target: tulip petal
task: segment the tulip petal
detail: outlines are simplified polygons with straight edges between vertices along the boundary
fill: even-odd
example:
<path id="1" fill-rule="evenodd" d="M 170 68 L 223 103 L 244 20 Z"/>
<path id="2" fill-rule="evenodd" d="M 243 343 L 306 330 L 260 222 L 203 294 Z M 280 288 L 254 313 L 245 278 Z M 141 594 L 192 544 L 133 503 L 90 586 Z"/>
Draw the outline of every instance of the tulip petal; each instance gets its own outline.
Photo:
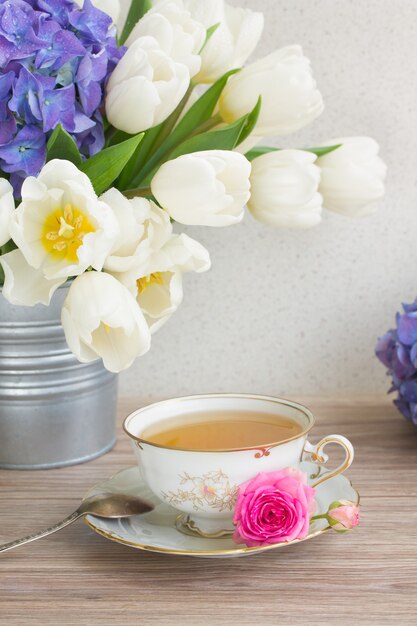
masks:
<path id="1" fill-rule="evenodd" d="M 320 170 L 315 164 L 316 156 L 310 152 L 299 150 L 281 150 L 264 154 L 252 160 L 251 187 L 251 196 L 248 203 L 248 207 L 255 219 L 267 224 L 279 227 L 300 228 L 310 228 L 320 223 L 322 210 L 322 198 L 318 191 L 320 179 Z"/>
<path id="2" fill-rule="evenodd" d="M 321 181 L 319 189 L 324 199 L 324 207 L 328 210 L 352 217 L 360 217 L 372 214 L 376 211 L 376 203 L 383 197 L 385 190 L 384 182 L 386 174 L 386 165 L 379 156 L 379 147 L 376 141 L 368 137 L 348 137 L 346 138 L 338 138 L 322 145 L 341 145 L 339 148 L 319 158 L 317 164 L 321 169 Z"/>
<path id="3" fill-rule="evenodd" d="M 151 182 L 152 192 L 160 204 L 172 218 L 181 223 L 189 225 L 202 225 L 218 227 L 236 224 L 242 220 L 244 213 L 244 207 L 250 196 L 250 186 L 249 179 L 251 168 L 249 161 L 240 153 L 223 150 L 210 150 L 183 155 L 165 163 L 160 167 Z"/>
<path id="4" fill-rule="evenodd" d="M 110 77 L 107 85 L 106 108 L 106 114 L 109 121 L 114 127 L 130 134 L 135 134 L 155 126 L 164 121 L 176 108 L 185 94 L 190 84 L 190 73 L 188 67 L 183 63 L 174 61 L 160 46 L 157 40 L 150 36 L 141 36 L 133 42 L 119 62 Z"/>
<path id="5" fill-rule="evenodd" d="M 324 109 L 323 100 L 312 74 L 310 62 L 304 55 L 300 46 L 287 46 L 274 52 L 244 68 L 230 78 L 219 101 L 220 112 L 224 122 L 231 123 L 254 109 L 260 95 L 262 99 L 262 105 L 253 135 L 285 135 L 301 129 L 318 117 Z"/>
<path id="6" fill-rule="evenodd" d="M 0 257 L 0 262 L 4 270 L 5 278 L 3 289 L 3 294 L 10 303 L 17 305 L 32 306 L 36 304 L 40 304 L 49 305 L 52 296 L 58 287 L 65 283 L 66 278 L 59 278 L 51 280 L 46 279 L 41 270 L 31 267 L 25 259 L 21 251 L 17 249 L 10 252 Z"/>
<path id="7" fill-rule="evenodd" d="M 15 209 L 13 194 L 13 189 L 10 183 L 5 178 L 0 178 L 0 246 L 1 246 L 8 242 L 11 238 L 10 229 L 10 224 L 12 215 Z"/>
<path id="8" fill-rule="evenodd" d="M 125 286 L 109 274 L 101 272 L 87 272 L 76 278 L 72 284 L 62 309 L 62 322 L 68 344 L 79 360 L 83 362 L 90 361 L 101 357 L 106 368 L 113 372 L 119 372 L 129 367 L 135 359 L 148 351 L 150 347 L 150 332 L 146 321 L 135 299 Z"/>

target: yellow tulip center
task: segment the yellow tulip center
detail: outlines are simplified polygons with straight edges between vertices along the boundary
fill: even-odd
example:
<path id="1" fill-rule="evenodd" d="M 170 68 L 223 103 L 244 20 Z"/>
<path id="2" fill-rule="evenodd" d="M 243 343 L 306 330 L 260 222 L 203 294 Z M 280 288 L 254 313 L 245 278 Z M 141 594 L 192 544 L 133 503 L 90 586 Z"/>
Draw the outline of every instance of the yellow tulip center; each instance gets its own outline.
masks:
<path id="1" fill-rule="evenodd" d="M 44 223 L 42 234 L 42 243 L 48 253 L 62 260 L 66 260 L 70 262 L 78 262 L 78 248 L 82 245 L 84 236 L 90 232 L 94 232 L 95 228 L 90 222 L 86 215 L 68 203 L 64 208 L 57 209 L 49 214 Z"/>
<path id="2" fill-rule="evenodd" d="M 146 288 L 153 284 L 163 285 L 164 282 L 162 272 L 155 272 L 147 276 L 139 278 L 136 282 L 139 294 L 143 293 Z"/>

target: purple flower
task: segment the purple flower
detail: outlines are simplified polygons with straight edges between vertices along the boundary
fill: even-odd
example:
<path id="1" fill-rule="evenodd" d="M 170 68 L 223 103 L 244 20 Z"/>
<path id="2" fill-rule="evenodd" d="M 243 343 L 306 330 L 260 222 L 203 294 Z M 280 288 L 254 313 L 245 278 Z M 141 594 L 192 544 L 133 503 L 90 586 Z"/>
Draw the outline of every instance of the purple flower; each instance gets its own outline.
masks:
<path id="1" fill-rule="evenodd" d="M 25 177 L 38 174 L 45 161 L 47 139 L 59 123 L 74 137 L 82 155 L 86 157 L 98 152 L 104 145 L 104 133 L 100 110 L 103 104 L 104 89 L 109 76 L 124 53 L 126 48 L 118 48 L 110 16 L 92 6 L 91 0 L 86 0 L 82 9 L 70 0 L 0 0 L 0 171 L 8 172 L 17 194 Z"/>
<path id="2" fill-rule="evenodd" d="M 13 95 L 8 104 L 10 110 L 16 113 L 18 117 L 24 119 L 27 124 L 35 124 L 42 120 L 40 103 L 43 96 L 43 85 L 45 78 L 41 77 L 37 77 L 30 72 L 24 67 L 22 67 L 18 76 L 14 83 L 13 91 Z M 48 80 L 52 80 L 52 86 L 54 82 L 53 78 Z"/>
<path id="3" fill-rule="evenodd" d="M 389 331 L 377 341 L 376 350 L 376 355 L 385 366 L 392 381 L 390 392 L 397 391 L 397 396 L 394 402 L 400 412 L 410 421 L 417 425 L 417 300 L 411 304 L 403 304 L 403 313 L 396 313 L 396 328 Z"/>
<path id="4" fill-rule="evenodd" d="M 73 84 L 60 89 L 50 89 L 44 90 L 42 101 L 40 106 L 44 133 L 55 128 L 58 123 L 62 123 L 63 127 L 69 130 L 72 125 L 75 115 L 75 88 Z"/>
<path id="5" fill-rule="evenodd" d="M 397 408 L 404 416 L 408 420 L 417 426 L 417 404 L 407 400 L 401 396 L 400 396 L 392 402 Z"/>
<path id="6" fill-rule="evenodd" d="M 7 0 L 0 5 L 0 67 L 4 66 L 10 59 L 19 59 L 24 58 L 36 51 L 42 44 L 41 40 L 37 37 L 36 32 L 40 17 L 40 13 L 35 11 L 29 3 L 22 0 Z"/>
<path id="7" fill-rule="evenodd" d="M 399 379 L 404 379 L 411 375 L 416 371 L 411 360 L 409 347 L 404 346 L 398 339 L 396 331 L 391 330 L 378 340 L 376 347 L 376 354 L 383 364 Z"/>
<path id="8" fill-rule="evenodd" d="M 109 29 L 112 24 L 112 19 L 105 13 L 95 7 L 91 2 L 91 0 L 84 0 L 83 8 L 81 12 L 77 6 L 69 15 L 69 22 L 83 37 L 87 41 L 94 45 L 98 41 L 102 42 L 106 39 Z"/>
<path id="9" fill-rule="evenodd" d="M 107 56 L 105 50 L 101 49 L 99 53 L 85 55 L 79 65 L 76 78 L 81 102 L 86 115 L 91 116 L 101 103 L 102 97 L 102 92 L 101 83 L 106 78 L 108 62 Z"/>
<path id="10" fill-rule="evenodd" d="M 39 36 L 43 41 L 43 47 L 37 52 L 35 60 L 35 65 L 37 69 L 43 69 L 47 68 L 51 71 L 58 70 L 63 65 L 69 61 L 76 58 L 85 55 L 85 49 L 84 47 L 73 32 L 62 30 L 56 22 L 48 20 L 43 23 L 39 32 Z"/>
<path id="11" fill-rule="evenodd" d="M 27 125 L 22 128 L 11 142 L 6 145 L 0 147 L 0 158 L 3 162 L 2 169 L 6 172 L 24 173 L 30 175 L 36 175 L 42 167 L 45 161 L 46 154 L 45 139 L 43 131 L 35 125 Z"/>
<path id="12" fill-rule="evenodd" d="M 75 4 L 70 0 L 38 0 L 37 4 L 39 9 L 50 15 L 62 28 L 67 28 L 69 24 L 69 15 L 72 10 L 74 10 Z"/>

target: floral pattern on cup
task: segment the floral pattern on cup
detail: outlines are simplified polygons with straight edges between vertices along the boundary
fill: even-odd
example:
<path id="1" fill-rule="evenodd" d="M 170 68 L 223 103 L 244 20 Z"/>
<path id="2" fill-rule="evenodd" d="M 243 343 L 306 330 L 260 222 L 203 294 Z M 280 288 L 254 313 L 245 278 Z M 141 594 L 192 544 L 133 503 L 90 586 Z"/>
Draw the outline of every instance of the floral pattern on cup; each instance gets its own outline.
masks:
<path id="1" fill-rule="evenodd" d="M 162 492 L 162 496 L 174 507 L 187 502 L 191 503 L 193 508 L 196 512 L 202 510 L 208 505 L 219 512 L 228 511 L 232 511 L 235 505 L 238 493 L 238 486 L 231 483 L 227 475 L 220 468 L 219 470 L 208 472 L 201 476 L 193 476 L 186 472 L 179 475 L 180 483 L 180 487 L 175 491 Z"/>

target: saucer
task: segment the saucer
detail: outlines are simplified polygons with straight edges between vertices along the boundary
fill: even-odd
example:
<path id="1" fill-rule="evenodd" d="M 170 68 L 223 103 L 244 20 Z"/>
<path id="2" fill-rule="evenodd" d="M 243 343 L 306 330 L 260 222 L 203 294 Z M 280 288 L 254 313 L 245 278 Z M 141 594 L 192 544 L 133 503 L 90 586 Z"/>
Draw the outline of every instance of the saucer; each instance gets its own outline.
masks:
<path id="1" fill-rule="evenodd" d="M 203 557 L 228 557 L 248 555 L 281 548 L 311 539 L 330 530 L 325 520 L 316 520 L 311 524 L 308 536 L 302 540 L 295 540 L 290 542 L 250 548 L 243 545 L 234 543 L 230 536 L 209 539 L 185 534 L 176 529 L 176 521 L 180 512 L 161 501 L 153 495 L 142 480 L 137 467 L 131 467 L 118 473 L 105 482 L 95 486 L 87 493 L 86 497 L 103 493 L 115 492 L 136 495 L 155 504 L 154 510 L 145 514 L 123 519 L 110 520 L 102 519 L 89 515 L 85 517 L 85 521 L 94 531 L 108 539 L 139 549 L 167 554 Z M 326 512 L 330 504 L 336 500 L 348 500 L 359 504 L 359 494 L 354 488 L 348 478 L 340 474 L 319 485 L 316 489 L 317 514 Z M 308 474 L 310 482 L 314 482 L 323 469 L 317 463 L 303 462 L 300 468 Z"/>

